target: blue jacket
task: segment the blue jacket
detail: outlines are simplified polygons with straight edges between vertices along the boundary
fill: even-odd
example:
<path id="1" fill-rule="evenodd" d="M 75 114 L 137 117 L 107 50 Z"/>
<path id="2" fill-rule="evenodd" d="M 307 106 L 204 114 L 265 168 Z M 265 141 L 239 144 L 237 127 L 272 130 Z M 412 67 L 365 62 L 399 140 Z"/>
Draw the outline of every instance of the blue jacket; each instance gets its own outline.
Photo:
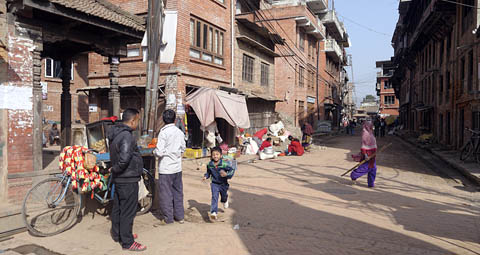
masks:
<path id="1" fill-rule="evenodd" d="M 215 167 L 214 161 L 210 161 L 208 165 L 207 166 L 207 171 L 205 175 L 204 175 L 206 179 L 212 178 L 212 182 L 218 184 L 228 184 L 228 179 L 232 178 L 233 175 L 235 171 L 234 170 L 228 163 L 222 160 L 220 160 L 217 167 Z M 220 172 L 220 170 L 224 170 L 227 174 L 227 177 L 221 177 Z"/>

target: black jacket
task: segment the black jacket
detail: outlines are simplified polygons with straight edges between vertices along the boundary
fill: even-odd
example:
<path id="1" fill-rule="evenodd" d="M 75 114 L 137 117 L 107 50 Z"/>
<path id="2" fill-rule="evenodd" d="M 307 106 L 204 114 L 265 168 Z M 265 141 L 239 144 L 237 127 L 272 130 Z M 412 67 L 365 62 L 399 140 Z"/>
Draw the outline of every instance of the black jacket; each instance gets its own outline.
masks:
<path id="1" fill-rule="evenodd" d="M 143 160 L 139 152 L 135 138 L 132 133 L 133 129 L 122 123 L 118 123 L 110 129 L 108 137 L 110 145 L 109 147 L 110 151 L 110 158 L 112 165 L 112 175 L 114 183 L 129 183 L 138 182 L 142 173 L 143 165 Z"/>

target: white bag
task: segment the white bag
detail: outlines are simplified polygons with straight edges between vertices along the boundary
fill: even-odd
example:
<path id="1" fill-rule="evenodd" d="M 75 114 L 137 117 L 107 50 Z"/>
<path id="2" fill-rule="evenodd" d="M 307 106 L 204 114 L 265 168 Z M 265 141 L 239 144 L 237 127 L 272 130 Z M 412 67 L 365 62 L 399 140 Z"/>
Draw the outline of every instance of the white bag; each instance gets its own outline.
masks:
<path id="1" fill-rule="evenodd" d="M 143 177 L 141 177 L 140 181 L 138 183 L 139 188 L 138 195 L 138 199 L 139 201 L 144 198 L 148 195 L 148 191 L 144 183 Z"/>

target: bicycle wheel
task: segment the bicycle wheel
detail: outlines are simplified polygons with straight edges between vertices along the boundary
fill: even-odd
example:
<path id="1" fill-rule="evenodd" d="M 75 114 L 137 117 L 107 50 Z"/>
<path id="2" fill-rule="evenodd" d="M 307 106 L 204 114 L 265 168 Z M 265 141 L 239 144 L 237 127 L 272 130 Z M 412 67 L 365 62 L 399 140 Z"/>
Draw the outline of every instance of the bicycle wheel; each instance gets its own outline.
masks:
<path id="1" fill-rule="evenodd" d="M 474 148 L 473 144 L 470 142 L 468 142 L 464 147 L 461 152 L 460 156 L 460 160 L 464 161 L 470 157 L 473 154 Z"/>
<path id="2" fill-rule="evenodd" d="M 139 199 L 138 206 L 137 215 L 141 215 L 146 213 L 149 212 L 153 204 L 155 195 L 155 182 L 154 177 L 147 171 L 149 170 L 144 169 L 143 171 L 143 175 L 142 175 L 145 186 L 148 191 L 148 193 L 146 197 L 140 200 Z"/>
<path id="3" fill-rule="evenodd" d="M 81 196 L 72 191 L 71 184 L 67 185 L 67 179 L 63 180 L 60 178 L 47 178 L 33 186 L 27 193 L 23 202 L 22 215 L 25 225 L 32 234 L 38 236 L 51 236 L 62 232 L 73 226 L 76 223 L 81 204 Z"/>

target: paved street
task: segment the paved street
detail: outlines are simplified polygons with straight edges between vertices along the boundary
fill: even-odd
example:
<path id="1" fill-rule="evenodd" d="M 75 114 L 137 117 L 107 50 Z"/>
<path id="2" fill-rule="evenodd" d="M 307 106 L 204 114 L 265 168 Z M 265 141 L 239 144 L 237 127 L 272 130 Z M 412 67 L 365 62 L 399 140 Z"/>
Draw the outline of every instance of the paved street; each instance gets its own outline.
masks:
<path id="1" fill-rule="evenodd" d="M 184 179 L 186 215 L 186 223 L 157 227 L 152 227 L 156 219 L 150 214 L 136 218 L 134 229 L 139 236 L 139 241 L 147 245 L 149 249 L 142 254 L 480 254 L 479 212 L 480 196 L 469 183 L 462 184 L 463 178 L 446 170 L 436 169 L 439 162 L 423 162 L 424 158 L 416 155 L 419 151 L 395 137 L 378 138 L 379 147 L 389 142 L 394 143 L 386 152 L 377 157 L 378 173 L 375 189 L 367 188 L 366 177 L 362 177 L 356 185 L 352 186 L 348 178 L 341 178 L 340 174 L 355 164 L 349 154 L 356 153 L 360 144 L 360 137 L 341 136 L 329 140 L 312 152 L 302 157 L 282 157 L 276 160 L 247 163 L 246 156 L 239 159 L 243 161 L 231 183 L 231 208 L 222 213 L 220 222 L 210 223 L 207 215 L 210 199 L 209 185 L 200 181 L 204 169 L 196 170 L 198 162 L 191 161 L 185 162 Z M 11 239 L 0 243 L 0 249 L 17 248 L 29 249 L 34 246 L 22 246 L 31 244 L 46 248 L 57 253 L 36 253 L 41 254 L 116 254 L 121 251 L 121 247 L 109 238 L 109 219 L 89 211 L 74 228 L 60 235 L 47 238 L 35 238 L 26 233 L 17 234 Z M 239 229 L 233 229 L 238 223 Z"/>

